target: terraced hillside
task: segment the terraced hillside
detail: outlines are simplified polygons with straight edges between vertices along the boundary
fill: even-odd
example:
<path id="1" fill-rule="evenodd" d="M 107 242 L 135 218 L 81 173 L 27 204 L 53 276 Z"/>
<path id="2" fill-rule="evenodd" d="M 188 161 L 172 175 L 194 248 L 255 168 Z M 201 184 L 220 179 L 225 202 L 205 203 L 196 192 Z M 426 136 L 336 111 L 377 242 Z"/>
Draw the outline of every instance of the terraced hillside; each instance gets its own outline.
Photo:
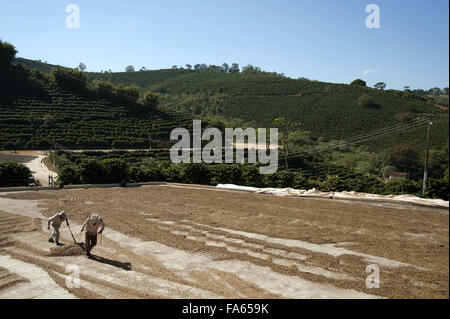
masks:
<path id="1" fill-rule="evenodd" d="M 92 81 L 109 81 L 115 84 L 137 85 L 143 89 L 149 89 L 160 94 L 162 108 L 190 113 L 195 117 L 204 117 L 217 116 L 224 119 L 236 119 L 247 123 L 251 122 L 253 126 L 270 127 L 275 118 L 284 117 L 301 122 L 304 129 L 309 131 L 313 137 L 323 137 L 328 140 L 348 138 L 394 125 L 401 124 L 415 118 L 431 114 L 440 121 L 435 123 L 431 136 L 431 148 L 440 148 L 448 139 L 448 110 L 437 107 L 433 99 L 395 90 L 381 90 L 355 85 L 329 83 L 304 79 L 291 79 L 275 73 L 255 72 L 228 73 L 215 71 L 204 71 L 181 69 L 109 73 L 88 73 L 88 78 Z M 425 126 L 419 125 L 394 135 L 386 135 L 364 143 L 375 151 L 384 150 L 394 145 L 403 143 L 413 145 L 421 154 L 425 146 Z M 357 101 L 363 96 L 372 98 L 373 104 L 366 106 Z M 45 69 L 42 63 L 35 62 L 36 68 Z M 34 64 L 27 60 L 27 65 Z"/>
<path id="2" fill-rule="evenodd" d="M 131 101 L 116 99 L 101 98 L 90 92 L 76 92 L 61 87 L 49 77 L 38 79 L 31 77 L 0 78 L 0 148 L 9 149 L 25 148 L 30 149 L 47 149 L 52 141 L 70 148 L 121 148 L 125 147 L 142 148 L 148 148 L 150 135 L 154 147 L 166 145 L 171 129 L 181 126 L 185 127 L 192 123 L 188 115 L 169 110 L 156 109 Z"/>
<path id="3" fill-rule="evenodd" d="M 183 70 L 160 70 L 155 71 L 124 73 L 115 73 L 106 75 L 115 83 L 136 84 L 160 93 L 163 97 L 161 106 L 200 115 L 216 115 L 226 118 L 240 119 L 246 122 L 252 122 L 261 127 L 270 127 L 275 118 L 284 117 L 301 122 L 304 129 L 310 131 L 312 136 L 330 139 L 342 139 L 394 125 L 403 123 L 411 119 L 428 114 L 437 115 L 440 120 L 433 128 L 431 139 L 431 146 L 438 148 L 448 140 L 448 111 L 436 107 L 434 101 L 400 91 L 392 90 L 383 91 L 360 86 L 312 81 L 305 79 L 291 79 L 278 75 L 264 72 L 247 74 L 243 73 L 237 74 Z M 420 148 L 424 148 L 424 126 L 419 126 L 394 137 L 390 136 L 371 141 L 367 145 L 376 150 L 384 149 L 399 143 L 406 143 Z M 370 106 L 361 105 L 358 101 L 361 96 L 370 96 L 375 103 Z M 106 79 L 104 74 L 90 74 L 90 79 Z M 155 83 L 159 79 L 160 83 Z"/>

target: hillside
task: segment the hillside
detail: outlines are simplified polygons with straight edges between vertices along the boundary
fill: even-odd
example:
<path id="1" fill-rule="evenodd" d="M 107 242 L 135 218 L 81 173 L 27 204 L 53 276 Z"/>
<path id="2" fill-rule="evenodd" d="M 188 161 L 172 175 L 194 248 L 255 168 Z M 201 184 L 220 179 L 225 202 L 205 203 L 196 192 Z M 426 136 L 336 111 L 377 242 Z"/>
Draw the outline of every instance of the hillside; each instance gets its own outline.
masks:
<path id="1" fill-rule="evenodd" d="M 197 118 L 217 117 L 223 119 L 233 119 L 242 124 L 246 122 L 259 127 L 270 127 L 274 118 L 283 117 L 300 122 L 303 129 L 309 131 L 312 138 L 322 137 L 328 140 L 347 138 L 407 122 L 415 118 L 434 113 L 435 122 L 431 137 L 431 148 L 440 148 L 448 139 L 448 111 L 438 107 L 433 99 L 397 90 L 379 90 L 362 86 L 330 83 L 303 79 L 291 79 L 278 74 L 258 71 L 252 69 L 239 73 L 227 73 L 211 70 L 166 69 L 166 70 L 109 73 L 86 73 L 90 81 L 109 81 L 115 84 L 136 85 L 159 93 L 161 98 L 161 108 L 186 112 Z M 422 151 L 425 146 L 425 134 L 426 128 L 422 125 L 409 127 L 398 134 L 385 136 L 369 141 L 365 145 L 376 151 L 383 150 L 400 143 L 410 144 Z M 373 105 L 362 105 L 357 101 L 363 96 L 368 96 L 373 100 Z M 36 68 L 45 69 L 42 63 L 35 62 Z"/>
<path id="2" fill-rule="evenodd" d="M 197 116 L 218 116 L 230 119 L 239 119 L 245 122 L 250 122 L 261 127 L 270 127 L 275 118 L 282 117 L 301 122 L 304 129 L 310 132 L 313 137 L 323 137 L 328 140 L 346 138 L 406 122 L 412 119 L 431 113 L 441 118 L 441 122 L 434 125 L 431 140 L 432 147 L 438 148 L 448 140 L 448 112 L 435 106 L 435 102 L 426 98 L 394 90 L 383 91 L 371 88 L 352 85 L 328 83 L 303 79 L 292 79 L 266 72 L 233 74 L 216 72 L 204 72 L 185 70 L 161 70 L 154 71 L 127 73 L 116 73 L 106 75 L 116 83 L 137 84 L 162 94 L 162 106 L 181 111 L 188 111 Z M 396 136 L 371 141 L 368 145 L 375 150 L 383 149 L 399 143 L 407 143 L 423 149 L 425 128 L 420 126 Z M 371 97 L 375 103 L 370 106 L 359 105 L 358 100 L 363 95 Z M 105 74 L 89 74 L 90 79 L 105 79 Z"/>
<path id="3" fill-rule="evenodd" d="M 32 60 L 19 57 L 15 59 L 15 63 L 22 65 L 25 67 L 29 69 L 36 69 L 43 73 L 49 73 L 53 70 L 62 66 L 50 64 L 40 61 Z"/>
<path id="4" fill-rule="evenodd" d="M 119 95 L 92 90 L 76 82 L 72 83 L 70 78 L 66 84 L 61 81 L 57 81 L 51 76 L 46 76 L 38 72 L 31 72 L 25 68 L 13 66 L 3 71 L 0 77 L 0 149 L 48 149 L 52 140 L 68 148 L 149 148 L 149 135 L 152 139 L 152 147 L 163 147 L 167 145 L 170 131 L 175 127 L 186 126 L 192 123 L 189 116 L 178 112 L 152 107 Z"/>

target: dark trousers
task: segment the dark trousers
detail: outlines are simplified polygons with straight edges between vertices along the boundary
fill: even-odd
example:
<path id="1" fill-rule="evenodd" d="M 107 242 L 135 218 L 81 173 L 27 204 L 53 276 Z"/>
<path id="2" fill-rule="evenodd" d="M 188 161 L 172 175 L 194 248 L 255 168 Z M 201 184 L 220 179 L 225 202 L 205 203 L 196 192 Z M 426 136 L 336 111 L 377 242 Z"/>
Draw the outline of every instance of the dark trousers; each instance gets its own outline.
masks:
<path id="1" fill-rule="evenodd" d="M 86 253 L 89 254 L 90 254 L 91 249 L 96 246 L 97 242 L 97 234 L 91 235 L 86 232 L 85 235 L 85 243 Z"/>

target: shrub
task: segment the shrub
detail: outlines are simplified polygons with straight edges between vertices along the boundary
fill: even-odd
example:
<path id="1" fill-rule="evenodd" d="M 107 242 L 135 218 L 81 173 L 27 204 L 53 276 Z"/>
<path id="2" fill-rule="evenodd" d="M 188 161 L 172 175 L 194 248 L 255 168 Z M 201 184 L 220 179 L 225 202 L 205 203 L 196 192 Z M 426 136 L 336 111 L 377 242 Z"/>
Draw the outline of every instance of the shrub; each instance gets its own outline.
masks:
<path id="1" fill-rule="evenodd" d="M 399 144 L 387 150 L 387 155 L 385 159 L 386 163 L 389 165 L 396 167 L 402 171 L 406 172 L 411 170 L 416 171 L 419 166 L 420 161 L 419 160 L 419 155 L 417 151 L 414 147 L 408 146 L 410 145 Z M 416 178 L 419 176 L 415 176 Z"/>
<path id="2" fill-rule="evenodd" d="M 234 165 L 228 164 L 219 164 L 211 167 L 210 171 L 211 175 L 211 182 L 213 185 L 230 183 L 233 184 L 238 184 L 238 185 L 242 183 L 242 177 L 241 166 L 233 164 Z"/>
<path id="3" fill-rule="evenodd" d="M 5 69 L 10 66 L 13 62 L 15 58 L 17 51 L 14 46 L 7 42 L 4 42 L 0 40 L 0 67 L 1 69 Z"/>
<path id="4" fill-rule="evenodd" d="M 343 180 L 340 178 L 336 176 L 328 176 L 327 179 L 322 182 L 320 190 L 323 191 L 329 191 L 338 192 L 346 190 L 346 186 Z"/>
<path id="5" fill-rule="evenodd" d="M 360 79 L 357 79 L 353 81 L 349 84 L 352 85 L 362 86 L 366 87 L 366 82 Z"/>
<path id="6" fill-rule="evenodd" d="M 367 95 L 363 95 L 359 97 L 357 101 L 358 106 L 362 107 L 373 108 L 378 108 L 379 106 L 371 96 Z"/>
<path id="7" fill-rule="evenodd" d="M 180 164 L 171 164 L 166 167 L 163 168 L 164 179 L 168 182 L 178 183 L 181 182 L 180 174 L 181 174 Z"/>
<path id="8" fill-rule="evenodd" d="M 308 181 L 301 172 L 297 172 L 294 177 L 293 184 L 293 188 L 300 189 L 304 189 L 308 188 Z"/>
<path id="9" fill-rule="evenodd" d="M 265 180 L 266 182 L 266 186 L 268 187 L 285 188 L 289 187 L 293 187 L 295 175 L 292 171 L 286 170 L 280 170 L 273 174 L 267 175 Z"/>
<path id="10" fill-rule="evenodd" d="M 81 183 L 79 174 L 78 173 L 77 166 L 75 165 L 67 165 L 59 167 L 58 182 L 60 185 L 77 184 Z"/>
<path id="11" fill-rule="evenodd" d="M 61 87 L 68 90 L 77 92 L 81 92 L 85 90 L 87 86 L 87 78 L 86 74 L 75 69 L 67 69 L 57 68 L 51 72 L 52 76 L 55 82 Z"/>
<path id="12" fill-rule="evenodd" d="M 272 174 L 263 175 L 262 180 L 266 188 L 267 187 L 277 187 L 278 180 L 278 176 L 276 172 Z"/>
<path id="13" fill-rule="evenodd" d="M 245 186 L 258 187 L 263 187 L 265 186 L 262 175 L 260 173 L 258 168 L 254 165 L 244 165 L 246 166 L 242 166 L 242 181 Z"/>
<path id="14" fill-rule="evenodd" d="M 25 165 L 13 162 L 0 162 L 0 187 L 9 187 L 28 186 L 28 179 L 31 173 L 29 169 Z"/>
<path id="15" fill-rule="evenodd" d="M 104 97 L 108 98 L 114 95 L 114 91 L 115 87 L 111 82 L 105 81 L 98 81 L 100 82 L 96 82 L 96 89 L 97 93 L 100 97 Z"/>
<path id="16" fill-rule="evenodd" d="M 103 177 L 104 173 L 103 168 L 98 161 L 89 159 L 84 159 L 79 165 L 79 169 L 78 169 L 81 182 L 86 184 L 103 183 Z"/>
<path id="17" fill-rule="evenodd" d="M 125 161 L 118 159 L 106 159 L 101 162 L 102 170 L 103 172 L 102 181 L 106 183 L 123 183 L 127 182 L 129 178 L 128 171 L 128 165 Z"/>
<path id="18" fill-rule="evenodd" d="M 133 166 L 129 168 L 129 173 L 128 171 L 129 176 L 129 180 L 132 182 L 144 182 L 146 181 L 146 177 L 144 169 L 140 167 L 134 166 Z"/>
<path id="19" fill-rule="evenodd" d="M 444 179 L 429 179 L 428 182 L 426 193 L 426 195 L 432 198 L 438 198 L 449 201 L 449 185 L 448 180 Z"/>
<path id="20" fill-rule="evenodd" d="M 307 189 L 311 189 L 316 188 L 314 189 L 320 190 L 321 188 L 321 182 L 317 180 L 313 179 L 308 179 L 307 188 Z"/>
<path id="21" fill-rule="evenodd" d="M 155 108 L 158 106 L 159 102 L 159 95 L 156 93 L 150 91 L 146 91 L 143 96 L 143 103 L 144 103 L 149 106 Z"/>
<path id="22" fill-rule="evenodd" d="M 206 164 L 192 163 L 194 164 L 181 164 L 180 178 L 183 183 L 206 184 L 210 184 L 210 173 L 208 168 Z"/>
<path id="23" fill-rule="evenodd" d="M 115 87 L 115 93 L 119 95 L 123 98 L 132 100 L 136 101 L 138 99 L 139 95 L 139 89 L 138 87 L 133 85 L 128 86 L 124 86 L 120 85 Z"/>
<path id="24" fill-rule="evenodd" d="M 404 194 L 419 194 L 421 191 L 422 185 L 421 187 L 421 182 L 419 182 L 412 180 L 391 180 L 386 183 L 383 188 L 383 193 L 386 194 L 393 194 L 397 195 Z"/>
<path id="25" fill-rule="evenodd" d="M 351 178 L 344 180 L 344 186 L 347 191 L 351 191 L 362 192 L 370 193 L 377 192 L 377 190 L 382 189 L 384 185 L 377 177 L 372 175 L 366 174 L 367 175 L 363 175 L 356 178 Z"/>

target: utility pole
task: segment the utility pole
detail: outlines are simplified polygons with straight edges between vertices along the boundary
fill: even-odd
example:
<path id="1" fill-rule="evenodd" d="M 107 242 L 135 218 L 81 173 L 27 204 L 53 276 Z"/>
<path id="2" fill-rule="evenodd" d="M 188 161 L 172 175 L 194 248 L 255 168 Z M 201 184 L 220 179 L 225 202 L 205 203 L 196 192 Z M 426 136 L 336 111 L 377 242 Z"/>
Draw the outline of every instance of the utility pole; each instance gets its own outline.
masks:
<path id="1" fill-rule="evenodd" d="M 430 130 L 433 123 L 431 120 L 428 125 L 427 131 L 426 150 L 425 161 L 424 174 L 423 183 L 422 194 L 425 195 L 426 190 L 427 186 L 428 174 L 428 166 L 429 148 L 429 142 Z"/>

